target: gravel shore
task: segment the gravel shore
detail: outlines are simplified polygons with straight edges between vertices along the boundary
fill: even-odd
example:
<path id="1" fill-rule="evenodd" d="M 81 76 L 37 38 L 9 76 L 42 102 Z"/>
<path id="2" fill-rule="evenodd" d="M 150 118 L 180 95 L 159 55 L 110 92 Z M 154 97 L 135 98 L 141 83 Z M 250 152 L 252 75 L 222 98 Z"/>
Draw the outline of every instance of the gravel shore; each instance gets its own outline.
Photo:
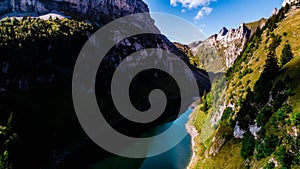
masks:
<path id="1" fill-rule="evenodd" d="M 194 111 L 190 114 L 188 123 L 186 125 L 186 129 L 189 134 L 190 134 L 191 138 L 191 142 L 192 156 L 190 160 L 189 165 L 188 164 L 187 169 L 191 169 L 195 167 L 194 165 L 195 165 L 197 161 L 197 157 L 195 153 L 195 150 L 194 149 L 196 145 L 195 140 L 195 138 L 199 135 L 198 131 L 193 125 L 193 116 L 195 112 L 196 109 L 197 111 L 197 107 L 196 107 L 192 110 Z"/>

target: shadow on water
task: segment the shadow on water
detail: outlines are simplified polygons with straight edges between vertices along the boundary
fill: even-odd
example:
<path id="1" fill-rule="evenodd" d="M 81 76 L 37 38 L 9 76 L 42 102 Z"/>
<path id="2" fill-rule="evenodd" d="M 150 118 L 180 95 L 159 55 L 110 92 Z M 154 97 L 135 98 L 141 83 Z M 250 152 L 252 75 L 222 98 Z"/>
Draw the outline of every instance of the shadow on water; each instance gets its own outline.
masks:
<path id="1" fill-rule="evenodd" d="M 170 150 L 162 154 L 144 159 L 133 159 L 116 156 L 113 156 L 95 163 L 88 167 L 92 169 L 103 169 L 101 168 L 110 169 L 115 169 L 119 168 L 126 169 L 151 169 L 155 168 L 174 169 L 184 169 L 189 163 L 192 154 L 191 147 L 191 137 L 187 134 L 185 138 L 176 146 Z M 174 124 L 179 126 L 184 127 L 187 122 L 192 111 L 193 110 L 189 109 L 183 115 L 173 122 L 164 124 L 156 127 L 145 134 L 146 135 L 155 135 L 164 131 Z M 162 140 L 167 142 L 169 140 Z"/>

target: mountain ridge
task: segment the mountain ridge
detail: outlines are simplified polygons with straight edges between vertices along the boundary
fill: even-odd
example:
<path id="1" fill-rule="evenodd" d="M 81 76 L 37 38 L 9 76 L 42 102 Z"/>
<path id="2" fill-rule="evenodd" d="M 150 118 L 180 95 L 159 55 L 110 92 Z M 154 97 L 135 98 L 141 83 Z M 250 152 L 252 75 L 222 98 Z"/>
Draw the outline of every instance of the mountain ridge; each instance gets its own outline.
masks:
<path id="1" fill-rule="evenodd" d="M 212 72 L 223 72 L 230 68 L 236 59 L 244 48 L 246 43 L 251 36 L 258 30 L 262 28 L 265 24 L 267 20 L 264 18 L 262 18 L 257 21 L 252 22 L 248 23 L 243 23 L 236 29 L 228 29 L 224 27 L 220 30 L 218 34 L 211 35 L 210 37 L 203 41 L 194 42 L 188 45 L 194 56 L 199 57 L 198 65 L 204 65 L 205 69 Z"/>
<path id="2" fill-rule="evenodd" d="M 83 15 L 83 18 L 88 18 L 92 19 L 91 21 L 106 23 L 111 20 L 127 15 L 135 13 L 145 12 L 149 12 L 149 9 L 146 3 L 141 0 L 128 1 L 120 0 L 46 0 L 2 0 L 0 3 L 0 14 L 4 15 L 7 13 L 34 13 L 38 15 L 45 14 L 53 12 L 59 12 L 63 14 L 73 16 L 78 14 Z"/>
<path id="3" fill-rule="evenodd" d="M 270 17 L 262 29 L 254 33 L 247 43 L 241 54 L 237 58 L 231 68 L 227 69 L 225 85 L 220 87 L 214 87 L 224 83 L 223 79 L 213 83 L 212 91 L 203 98 L 203 102 L 195 111 L 193 120 L 196 127 L 200 134 L 200 138 L 196 138 L 197 143 L 195 149 L 198 154 L 198 158 L 195 162 L 194 168 L 219 168 L 219 166 L 226 168 L 262 168 L 266 169 L 277 168 L 299 168 L 300 115 L 299 94 L 300 96 L 299 83 L 300 48 L 299 39 L 300 32 L 299 28 L 300 6 L 298 2 L 291 5 L 286 5 L 279 10 L 277 14 Z M 220 98 L 224 98 L 220 104 L 223 106 L 220 120 L 217 125 L 212 126 L 212 118 L 215 111 L 213 103 Z M 220 94 L 223 89 L 225 94 Z M 289 56 L 287 61 L 284 60 Z"/>

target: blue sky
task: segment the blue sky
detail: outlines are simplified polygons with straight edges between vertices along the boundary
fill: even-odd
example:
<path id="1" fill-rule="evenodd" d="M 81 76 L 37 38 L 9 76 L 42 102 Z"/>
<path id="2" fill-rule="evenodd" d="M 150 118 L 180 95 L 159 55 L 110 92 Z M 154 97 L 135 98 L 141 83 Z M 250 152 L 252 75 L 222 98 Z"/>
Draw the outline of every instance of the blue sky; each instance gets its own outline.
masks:
<path id="1" fill-rule="evenodd" d="M 231 28 L 238 28 L 244 21 L 245 23 L 258 20 L 263 17 L 268 18 L 272 13 L 275 7 L 280 8 L 283 0 L 144 0 L 148 5 L 150 9 L 150 12 L 157 12 L 166 13 L 180 17 L 185 19 L 193 24 L 202 31 L 205 37 L 208 37 L 214 34 L 219 32 L 222 27 Z M 203 39 L 203 37 L 196 37 L 190 36 L 191 38 L 184 41 L 184 43 L 189 43 L 193 41 Z M 157 25 L 162 31 L 162 33 L 166 33 L 162 23 Z M 173 22 L 168 20 L 167 22 Z"/>

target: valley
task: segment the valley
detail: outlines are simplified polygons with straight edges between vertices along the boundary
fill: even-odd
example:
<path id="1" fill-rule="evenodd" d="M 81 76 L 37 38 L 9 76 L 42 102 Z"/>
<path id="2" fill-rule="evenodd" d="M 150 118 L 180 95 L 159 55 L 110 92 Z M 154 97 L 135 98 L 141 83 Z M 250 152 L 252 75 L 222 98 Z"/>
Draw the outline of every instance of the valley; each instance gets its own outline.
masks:
<path id="1" fill-rule="evenodd" d="M 137 168 L 142 169 L 158 168 L 175 169 L 251 168 L 268 169 L 274 168 L 287 169 L 300 169 L 300 21 L 300 2 L 296 0 L 284 0 L 281 8 L 275 8 L 269 18 L 264 18 L 248 23 L 242 23 L 235 29 L 222 28 L 218 33 L 188 44 L 173 42 L 162 34 L 151 15 L 148 5 L 143 0 L 1 0 L 0 6 L 0 169 L 17 169 L 21 168 L 44 169 L 126 168 L 131 169 Z M 183 129 L 185 136 L 176 146 L 161 154 L 152 157 L 134 158 L 122 157 L 106 150 L 95 143 L 82 127 L 75 110 L 72 85 L 76 76 L 74 69 L 78 56 L 83 55 L 82 59 L 89 58 L 82 50 L 83 45 L 90 43 L 99 51 L 109 43 L 116 43 L 106 54 L 96 73 L 94 89 L 78 85 L 84 93 L 95 96 L 95 101 L 109 125 L 120 134 L 135 138 L 146 138 L 161 134 L 173 125 Z M 194 79 L 199 90 L 195 93 L 183 92 L 172 76 L 163 71 L 155 69 L 144 70 L 136 75 L 128 74 L 122 78 L 130 80 L 128 92 L 130 102 L 137 111 L 144 112 L 163 100 L 157 99 L 152 102 L 150 98 L 153 90 L 162 90 L 166 100 L 165 109 L 159 117 L 150 123 L 138 123 L 126 118 L 114 104 L 113 93 L 124 100 L 117 92 L 112 91 L 112 81 L 118 66 L 125 62 L 126 68 L 149 63 L 154 56 L 160 58 L 155 63 L 163 66 L 172 72 L 185 73 L 184 85 L 188 86 Z M 145 12 L 147 13 L 124 24 L 137 32 L 144 30 L 153 34 L 139 34 L 122 39 L 131 31 L 117 27 L 109 29 L 112 37 L 100 39 L 93 37 L 93 33 L 119 18 Z M 181 131 L 177 130 L 172 135 L 164 140 L 153 140 L 145 150 L 146 155 L 155 143 L 168 144 L 177 139 L 177 134 Z M 172 60 L 159 51 L 149 52 L 144 49 L 157 48 L 177 56 L 187 67 L 178 67 L 176 60 Z M 193 10 L 182 3 L 181 14 Z M 208 4 L 202 4 L 205 11 L 202 17 L 210 14 Z M 126 57 L 141 50 L 140 58 Z M 91 64 L 86 64 L 86 71 L 90 70 Z M 182 109 L 187 112 L 178 113 Z"/>

